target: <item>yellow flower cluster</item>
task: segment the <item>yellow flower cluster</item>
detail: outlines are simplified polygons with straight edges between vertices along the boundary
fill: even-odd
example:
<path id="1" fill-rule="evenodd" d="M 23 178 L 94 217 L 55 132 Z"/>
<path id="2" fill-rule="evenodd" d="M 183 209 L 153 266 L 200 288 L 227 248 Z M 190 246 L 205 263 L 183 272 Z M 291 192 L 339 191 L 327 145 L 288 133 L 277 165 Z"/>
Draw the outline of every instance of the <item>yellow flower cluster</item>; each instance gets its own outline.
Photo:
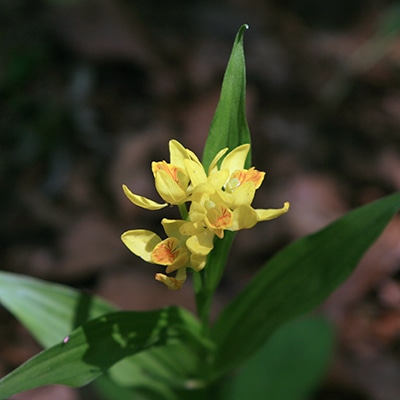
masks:
<path id="1" fill-rule="evenodd" d="M 250 147 L 249 143 L 239 146 L 226 155 L 228 149 L 221 150 L 211 163 L 207 173 L 196 155 L 191 150 L 184 148 L 177 140 L 171 140 L 169 144 L 170 156 L 170 164 L 165 161 L 151 163 L 157 191 L 165 203 L 160 203 L 132 193 L 124 184 L 122 189 L 130 201 L 136 205 L 149 210 L 157 210 L 170 205 L 177 205 L 186 209 L 186 203 L 190 203 L 187 220 L 175 220 L 163 219 L 162 224 L 167 237 L 164 241 L 156 234 L 147 230 L 130 230 L 122 234 L 121 239 L 133 253 L 150 263 L 166 266 L 166 275 L 177 270 L 176 277 L 171 277 L 160 273 L 156 274 L 155 279 L 165 284 L 169 289 L 176 290 L 181 288 L 186 278 L 186 267 L 198 271 L 205 267 L 207 256 L 213 248 L 214 237 L 223 238 L 225 230 L 234 231 L 253 227 L 258 222 L 276 218 L 288 211 L 290 205 L 286 201 L 281 209 L 254 209 L 250 205 L 266 174 L 253 168 L 243 169 Z M 219 168 L 218 163 L 224 157 Z"/>

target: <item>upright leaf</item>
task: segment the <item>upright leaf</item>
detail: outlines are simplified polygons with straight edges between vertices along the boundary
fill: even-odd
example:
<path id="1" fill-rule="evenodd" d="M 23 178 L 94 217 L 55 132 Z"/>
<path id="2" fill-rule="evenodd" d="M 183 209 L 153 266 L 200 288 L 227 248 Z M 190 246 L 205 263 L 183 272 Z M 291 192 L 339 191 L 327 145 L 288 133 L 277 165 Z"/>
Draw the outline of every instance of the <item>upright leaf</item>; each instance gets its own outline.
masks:
<path id="1" fill-rule="evenodd" d="M 298 240 L 279 253 L 267 263 L 251 281 L 249 285 L 222 311 L 212 330 L 212 338 L 218 343 L 218 350 L 215 362 L 215 373 L 219 374 L 237 365 L 260 348 L 274 331 L 285 322 L 317 306 L 339 285 L 350 275 L 365 252 L 377 238 L 393 216 L 400 208 L 400 192 L 350 212 L 321 231 Z"/>
<path id="2" fill-rule="evenodd" d="M 227 147 L 231 150 L 240 145 L 246 143 L 250 143 L 250 134 L 246 119 L 245 100 L 246 85 L 245 64 L 245 60 L 243 46 L 243 39 L 244 31 L 249 27 L 246 25 L 242 25 L 236 36 L 229 61 L 224 76 L 219 102 L 214 116 L 211 125 L 208 137 L 205 145 L 202 162 L 206 170 L 217 153 L 222 149 Z M 250 168 L 251 158 L 249 154 L 246 164 L 246 168 Z"/>
<path id="3" fill-rule="evenodd" d="M 243 42 L 244 31 L 249 27 L 244 24 L 239 30 L 235 38 L 232 50 L 224 76 L 219 102 L 211 124 L 209 134 L 205 145 L 202 162 L 206 170 L 217 153 L 222 149 L 227 147 L 231 150 L 244 143 L 250 143 L 250 134 L 247 122 L 245 106 L 246 90 L 246 75 Z M 200 283 L 200 276 L 195 276 L 196 301 L 199 313 L 203 320 L 207 320 L 213 294 L 221 279 L 226 262 L 227 257 L 235 235 L 231 232 L 227 232 L 223 240 L 215 240 L 213 251 L 209 255 L 207 261 L 207 268 L 201 272 L 203 279 Z M 245 165 L 248 169 L 251 164 L 251 152 L 249 152 Z"/>

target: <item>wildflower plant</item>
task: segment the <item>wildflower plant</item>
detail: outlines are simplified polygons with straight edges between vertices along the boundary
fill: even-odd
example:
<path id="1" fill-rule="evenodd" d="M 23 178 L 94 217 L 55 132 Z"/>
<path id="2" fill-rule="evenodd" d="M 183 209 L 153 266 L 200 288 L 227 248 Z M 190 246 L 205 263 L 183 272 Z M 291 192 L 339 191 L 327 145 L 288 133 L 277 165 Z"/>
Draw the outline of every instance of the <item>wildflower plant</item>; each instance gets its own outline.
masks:
<path id="1" fill-rule="evenodd" d="M 350 212 L 320 231 L 295 241 L 268 261 L 241 292 L 210 323 L 210 312 L 214 295 L 225 269 L 226 261 L 236 232 L 281 216 L 290 210 L 288 201 L 279 208 L 254 209 L 252 204 L 256 191 L 264 181 L 265 173 L 252 166 L 250 136 L 245 114 L 245 68 L 242 37 L 247 26 L 242 26 L 237 34 L 224 78 L 219 102 L 206 142 L 202 160 L 176 140 L 169 141 L 170 160 L 153 162 L 151 166 L 156 189 L 163 202 L 155 201 L 134 193 L 124 185 L 123 190 L 132 203 L 147 210 L 160 210 L 170 205 L 177 206 L 181 217 L 177 219 L 162 219 L 163 237 L 145 229 L 133 229 L 122 234 L 122 241 L 133 253 L 147 262 L 165 267 L 165 273 L 157 273 L 154 278 L 173 290 L 180 290 L 190 272 L 192 277 L 197 307 L 197 317 L 184 308 L 174 306 L 146 312 L 120 311 L 104 300 L 67 287 L 0 271 L 0 303 L 22 322 L 43 347 L 43 351 L 0 380 L 0 399 L 6 399 L 16 393 L 48 384 L 60 384 L 78 387 L 93 381 L 106 399 L 199 399 L 208 397 L 214 399 L 305 399 L 321 377 L 329 358 L 333 336 L 331 326 L 321 317 L 309 317 L 289 322 L 313 309 L 350 275 L 360 259 L 400 208 L 400 193 L 395 194 Z M 293 348 L 295 342 L 296 354 L 287 355 L 287 348 Z"/>

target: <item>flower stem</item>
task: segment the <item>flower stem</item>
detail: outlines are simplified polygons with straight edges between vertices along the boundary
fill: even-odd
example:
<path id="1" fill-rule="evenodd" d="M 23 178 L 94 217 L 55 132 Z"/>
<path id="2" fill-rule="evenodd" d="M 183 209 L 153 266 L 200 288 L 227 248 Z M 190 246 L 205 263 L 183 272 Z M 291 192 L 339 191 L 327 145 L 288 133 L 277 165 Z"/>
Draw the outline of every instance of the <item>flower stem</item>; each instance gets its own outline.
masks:
<path id="1" fill-rule="evenodd" d="M 185 203 L 181 203 L 183 204 L 179 204 L 178 206 L 181 216 L 183 220 L 187 220 L 188 218 L 188 211 Z"/>
<path id="2" fill-rule="evenodd" d="M 193 273 L 193 280 L 196 302 L 197 313 L 202 323 L 203 333 L 207 336 L 209 332 L 209 317 L 211 302 L 210 295 L 209 297 L 206 282 L 206 270 L 201 270 L 203 271 Z"/>
<path id="3" fill-rule="evenodd" d="M 211 304 L 211 300 L 208 292 L 206 274 L 207 272 L 204 268 L 202 271 L 193 273 L 193 280 L 194 288 L 196 299 L 196 303 L 197 313 L 202 323 L 203 331 L 206 336 L 209 332 L 209 316 Z M 188 211 L 185 203 L 183 203 L 178 205 L 178 206 L 182 219 L 187 220 L 188 218 Z"/>

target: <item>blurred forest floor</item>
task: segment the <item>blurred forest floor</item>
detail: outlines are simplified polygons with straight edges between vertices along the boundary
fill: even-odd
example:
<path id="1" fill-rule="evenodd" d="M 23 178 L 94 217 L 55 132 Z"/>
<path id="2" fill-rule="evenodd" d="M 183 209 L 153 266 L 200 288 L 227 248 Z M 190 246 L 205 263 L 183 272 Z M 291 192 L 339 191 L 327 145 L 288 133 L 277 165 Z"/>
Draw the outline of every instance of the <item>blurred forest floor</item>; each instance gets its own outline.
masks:
<path id="1" fill-rule="evenodd" d="M 248 85 L 248 118 L 253 140 L 253 164 L 268 174 L 256 198 L 257 207 L 280 207 L 285 200 L 293 205 L 288 215 L 237 235 L 233 253 L 215 303 L 215 312 L 233 298 L 268 257 L 288 243 L 322 227 L 352 209 L 400 189 L 400 7 L 395 1 L 361 0 L 284 0 L 169 1 L 109 0 L 5 0 L 0 3 L 0 247 L 1 269 L 62 283 L 104 296 L 125 309 L 144 310 L 175 303 L 194 310 L 194 301 L 189 281 L 181 292 L 171 292 L 153 279 L 157 267 L 144 263 L 125 248 L 118 237 L 124 230 L 142 228 L 160 231 L 159 222 L 166 212 L 150 212 L 135 207 L 124 197 L 120 185 L 127 184 L 133 192 L 157 199 L 150 168 L 151 160 L 168 160 L 168 141 L 174 137 L 200 156 L 218 99 L 222 77 L 237 29 L 244 23 L 251 25 L 245 36 Z M 338 341 L 332 366 L 313 399 L 399 400 L 400 391 L 400 216 L 396 217 L 362 262 L 353 276 L 319 309 L 335 322 Z M 0 308 L 0 376 L 40 351 L 38 345 L 9 313 Z M 73 400 L 96 397 L 88 388 L 78 390 L 62 387 L 50 387 L 18 395 L 12 399 Z M 168 217 L 177 217 L 172 208 Z"/>

